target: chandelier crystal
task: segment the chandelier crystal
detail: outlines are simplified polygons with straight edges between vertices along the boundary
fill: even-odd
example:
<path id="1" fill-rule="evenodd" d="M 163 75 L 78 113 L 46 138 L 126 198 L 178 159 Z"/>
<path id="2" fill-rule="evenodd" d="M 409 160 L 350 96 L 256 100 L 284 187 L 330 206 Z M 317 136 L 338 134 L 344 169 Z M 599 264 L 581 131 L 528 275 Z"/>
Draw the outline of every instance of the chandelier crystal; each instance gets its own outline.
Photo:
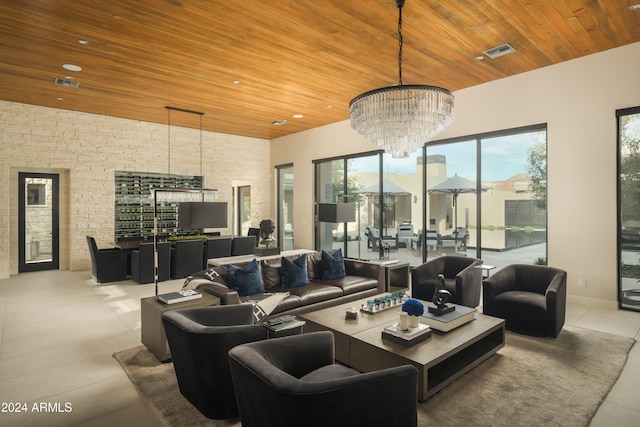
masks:
<path id="1" fill-rule="evenodd" d="M 454 97 L 450 91 L 440 87 L 425 85 L 402 85 L 402 8 L 405 0 L 397 0 L 399 12 L 398 32 L 399 38 L 399 85 L 376 89 L 362 94 L 350 101 L 350 119 L 351 127 L 368 140 L 388 152 L 395 158 L 404 158 L 430 140 L 449 125 L 453 120 Z"/>

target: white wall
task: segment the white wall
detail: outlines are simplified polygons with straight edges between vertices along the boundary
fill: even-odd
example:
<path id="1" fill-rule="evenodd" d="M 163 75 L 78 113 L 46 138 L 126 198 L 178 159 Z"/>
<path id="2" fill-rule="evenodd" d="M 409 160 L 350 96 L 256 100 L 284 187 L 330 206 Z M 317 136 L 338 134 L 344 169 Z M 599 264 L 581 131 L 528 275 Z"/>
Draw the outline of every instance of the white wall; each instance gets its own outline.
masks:
<path id="1" fill-rule="evenodd" d="M 448 138 L 541 123 L 548 123 L 548 264 L 565 269 L 568 273 L 569 294 L 575 299 L 593 302 L 599 300 L 611 305 L 617 301 L 616 204 L 616 109 L 640 106 L 640 42 L 456 92 L 455 122 L 438 138 Z M 372 150 L 375 146 L 363 140 L 345 121 L 271 141 L 271 165 L 294 163 L 295 189 L 295 247 L 313 247 L 313 171 L 311 160 Z M 586 277 L 587 287 L 577 287 L 578 277 Z"/>

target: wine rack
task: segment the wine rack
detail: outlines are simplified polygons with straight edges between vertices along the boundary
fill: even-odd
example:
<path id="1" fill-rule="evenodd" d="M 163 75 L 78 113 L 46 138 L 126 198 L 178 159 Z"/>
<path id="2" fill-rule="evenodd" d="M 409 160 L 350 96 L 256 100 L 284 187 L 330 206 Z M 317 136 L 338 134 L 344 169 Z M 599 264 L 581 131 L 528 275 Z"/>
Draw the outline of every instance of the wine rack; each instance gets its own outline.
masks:
<path id="1" fill-rule="evenodd" d="M 115 171 L 115 237 L 116 241 L 121 238 L 146 238 L 153 235 L 154 223 L 154 203 L 153 190 L 159 188 L 172 188 L 201 189 L 203 180 L 201 176 L 159 174 Z M 156 207 L 158 222 L 158 232 L 166 235 L 187 234 L 192 230 L 183 230 L 178 228 L 178 208 L 177 203 L 158 203 Z"/>

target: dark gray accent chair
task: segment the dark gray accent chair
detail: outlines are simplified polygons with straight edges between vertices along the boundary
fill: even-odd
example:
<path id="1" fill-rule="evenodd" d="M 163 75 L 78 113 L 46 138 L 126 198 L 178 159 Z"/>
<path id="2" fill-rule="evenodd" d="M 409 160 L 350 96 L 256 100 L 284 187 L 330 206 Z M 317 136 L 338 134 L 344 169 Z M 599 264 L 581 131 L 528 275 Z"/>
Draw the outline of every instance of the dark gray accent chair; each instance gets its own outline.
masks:
<path id="1" fill-rule="evenodd" d="M 255 236 L 255 240 L 256 248 L 258 245 L 260 240 L 260 236 L 261 230 L 258 228 L 250 227 L 247 234 L 249 236 Z"/>
<path id="2" fill-rule="evenodd" d="M 171 251 L 171 278 L 173 279 L 184 278 L 194 273 L 202 270 L 203 257 L 204 241 L 200 239 L 194 240 L 181 240 L 174 242 Z"/>
<path id="3" fill-rule="evenodd" d="M 141 243 L 139 247 L 131 252 L 131 277 L 136 283 L 143 284 L 155 282 L 154 272 L 155 268 L 154 257 L 154 243 Z M 158 281 L 165 281 L 170 279 L 170 267 L 171 245 L 169 242 L 157 242 L 158 258 Z"/>
<path id="4" fill-rule="evenodd" d="M 92 278 L 98 283 L 102 283 L 120 281 L 127 279 L 127 252 L 117 247 L 101 249 L 98 249 L 95 239 L 91 236 L 86 236 L 86 238 L 92 262 Z"/>
<path id="5" fill-rule="evenodd" d="M 505 319 L 505 325 L 506 329 L 523 334 L 537 336 L 557 337 L 565 323 L 566 301 L 566 283 L 567 273 L 563 270 L 553 267 L 528 264 L 515 264 L 506 266 L 489 277 L 483 280 L 483 313 L 489 315 Z"/>
<path id="6" fill-rule="evenodd" d="M 398 426 L 409 427 L 417 425 L 417 384 L 418 372 L 413 366 L 405 365 L 367 373 L 362 373 L 334 362 L 334 339 L 332 333 L 325 331 L 280 338 L 241 345 L 229 351 L 229 360 L 242 427 L 260 427 L 267 426 L 290 427 L 363 426 Z"/>
<path id="7" fill-rule="evenodd" d="M 233 239 L 231 249 L 231 256 L 248 255 L 253 254 L 256 246 L 256 236 L 252 235 L 250 236 L 235 236 Z"/>
<path id="8" fill-rule="evenodd" d="M 216 237 L 207 239 L 204 251 L 203 266 L 205 270 L 208 266 L 208 259 L 214 258 L 227 257 L 231 256 L 232 237 Z"/>
<path id="9" fill-rule="evenodd" d="M 228 361 L 228 351 L 239 344 L 266 339 L 268 331 L 265 327 L 253 324 L 253 307 L 250 303 L 236 305 L 190 308 L 167 311 L 162 314 L 162 319 L 169 346 L 178 383 L 181 394 L 205 416 L 214 419 L 224 419 L 238 417 L 238 411 Z"/>
<path id="10" fill-rule="evenodd" d="M 482 260 L 472 257 L 449 255 L 436 257 L 411 270 L 411 295 L 415 298 L 426 301 L 432 301 L 433 295 L 436 289 L 440 284 L 439 274 L 443 274 L 445 279 L 445 289 L 452 294 L 452 303 L 474 308 L 479 306 L 482 284 L 482 270 L 474 267 L 482 264 Z"/>

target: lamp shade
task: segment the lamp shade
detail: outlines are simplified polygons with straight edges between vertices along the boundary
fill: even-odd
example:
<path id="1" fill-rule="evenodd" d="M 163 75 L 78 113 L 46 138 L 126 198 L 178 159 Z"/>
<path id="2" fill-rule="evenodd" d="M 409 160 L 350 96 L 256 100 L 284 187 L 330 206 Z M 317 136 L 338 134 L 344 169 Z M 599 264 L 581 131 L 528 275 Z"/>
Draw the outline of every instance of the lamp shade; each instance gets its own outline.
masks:
<path id="1" fill-rule="evenodd" d="M 178 204 L 178 223 L 180 228 L 189 229 L 218 228 L 227 228 L 227 202 L 184 202 Z"/>
<path id="2" fill-rule="evenodd" d="M 318 220 L 321 222 L 328 222 L 335 223 L 354 222 L 355 220 L 355 204 L 351 203 L 319 203 Z"/>

